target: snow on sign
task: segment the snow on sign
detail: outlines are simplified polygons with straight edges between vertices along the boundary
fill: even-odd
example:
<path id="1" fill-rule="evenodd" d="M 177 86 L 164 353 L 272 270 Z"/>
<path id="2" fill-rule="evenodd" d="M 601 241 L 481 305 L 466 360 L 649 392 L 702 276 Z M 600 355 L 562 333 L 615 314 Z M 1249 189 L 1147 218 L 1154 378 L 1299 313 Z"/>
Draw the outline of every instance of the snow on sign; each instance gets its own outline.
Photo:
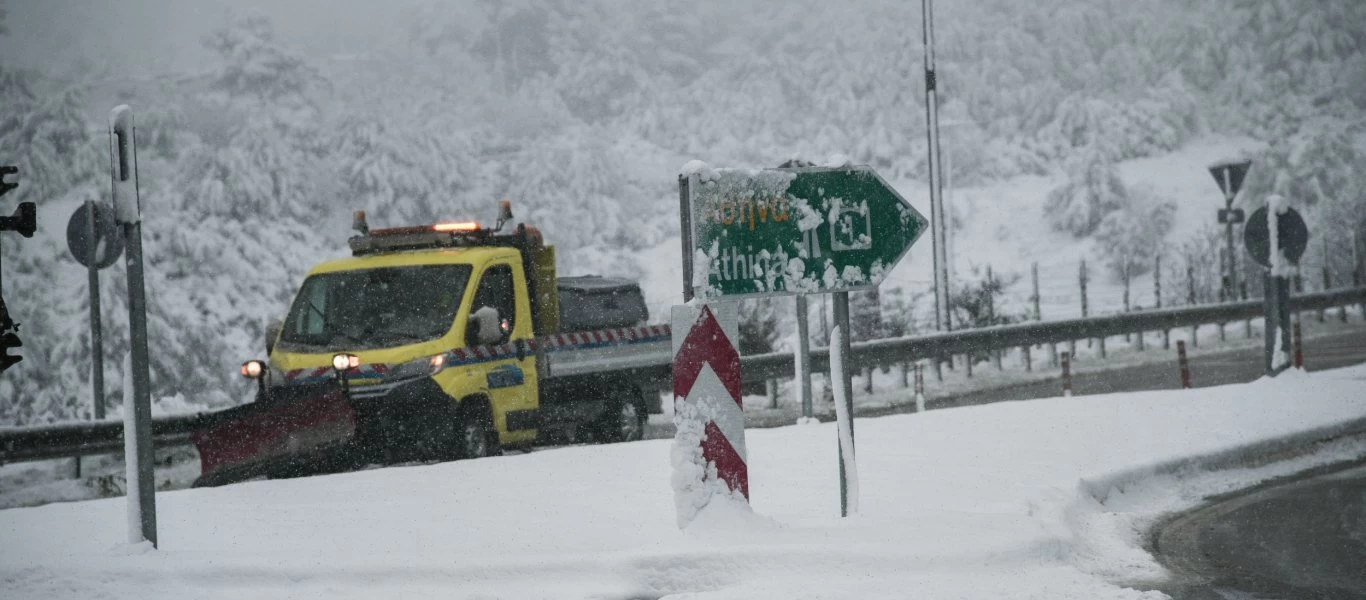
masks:
<path id="1" fill-rule="evenodd" d="M 697 160 L 686 164 L 680 177 L 680 213 L 682 218 L 685 297 L 714 298 L 845 291 L 875 287 L 926 229 L 929 222 L 868 166 L 790 168 L 757 170 L 713 169 Z"/>
<path id="2" fill-rule="evenodd" d="M 674 340 L 673 383 L 676 433 L 672 456 L 673 472 L 671 478 L 680 529 L 686 527 L 697 513 L 718 497 L 746 503 L 749 496 L 747 457 L 742 406 L 737 314 L 733 305 L 674 306 L 670 317 Z"/>

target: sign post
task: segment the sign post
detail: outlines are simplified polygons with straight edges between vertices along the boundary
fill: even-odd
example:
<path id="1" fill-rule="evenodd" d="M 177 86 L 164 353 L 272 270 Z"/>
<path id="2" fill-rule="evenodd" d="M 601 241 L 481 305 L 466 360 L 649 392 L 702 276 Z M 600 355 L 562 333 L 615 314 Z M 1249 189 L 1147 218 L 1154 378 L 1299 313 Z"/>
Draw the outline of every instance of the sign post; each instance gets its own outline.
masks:
<path id="1" fill-rule="evenodd" d="M 125 264 L 127 269 L 131 356 L 125 364 L 125 378 L 131 378 L 131 395 L 127 393 L 129 386 L 125 383 L 124 409 L 126 478 L 129 483 L 127 495 L 129 504 L 129 543 L 149 542 L 156 548 L 157 536 L 151 430 L 150 385 L 145 295 L 141 235 L 141 215 L 137 171 L 133 112 L 127 105 L 120 105 L 110 112 L 110 146 L 112 193 L 116 219 L 122 226 L 127 252 Z"/>
<path id="2" fill-rule="evenodd" d="M 854 458 L 852 383 L 847 367 L 849 344 L 848 291 L 875 288 L 929 226 L 927 220 L 870 168 L 861 166 L 780 168 L 760 170 L 714 169 L 696 160 L 686 165 L 680 178 L 680 212 L 685 299 L 689 301 L 835 292 L 836 333 L 831 342 L 831 382 L 835 390 L 840 445 L 841 515 L 857 512 L 857 475 Z M 796 376 L 803 377 L 805 363 L 798 363 Z M 679 381 L 679 363 L 675 362 L 675 382 Z"/>
<path id="3" fill-rule="evenodd" d="M 67 228 L 67 239 L 69 249 L 76 260 L 87 267 L 88 285 L 90 297 L 89 308 L 90 318 L 92 365 L 91 378 L 93 402 L 93 419 L 102 421 L 105 416 L 104 398 L 101 297 L 98 271 L 115 263 L 123 251 L 124 237 L 116 220 L 113 209 L 107 205 L 88 200 L 73 213 Z"/>
<path id="4" fill-rule="evenodd" d="M 1227 269 L 1222 288 L 1224 300 L 1233 301 L 1237 296 L 1238 282 L 1236 253 L 1234 247 L 1234 225 L 1243 222 L 1244 214 L 1241 209 L 1233 209 L 1232 205 L 1250 167 L 1251 160 L 1226 160 L 1212 164 L 1208 168 L 1224 195 L 1226 208 L 1218 210 L 1218 222 L 1225 225 L 1226 230 L 1227 258 L 1222 266 Z"/>
<path id="5" fill-rule="evenodd" d="M 1303 218 L 1279 194 L 1268 197 L 1267 205 L 1253 212 L 1244 229 L 1244 243 L 1252 260 L 1268 269 L 1264 277 L 1265 357 L 1266 374 L 1275 376 L 1290 366 L 1291 330 L 1289 303 L 1290 278 L 1295 275 L 1297 262 L 1308 246 L 1309 233 Z"/>

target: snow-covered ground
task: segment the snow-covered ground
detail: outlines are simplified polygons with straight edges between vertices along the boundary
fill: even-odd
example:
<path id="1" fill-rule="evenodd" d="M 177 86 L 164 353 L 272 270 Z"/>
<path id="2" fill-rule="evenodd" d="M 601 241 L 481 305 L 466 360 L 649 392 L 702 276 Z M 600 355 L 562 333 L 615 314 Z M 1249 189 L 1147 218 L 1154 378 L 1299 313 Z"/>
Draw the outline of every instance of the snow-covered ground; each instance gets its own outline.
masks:
<path id="1" fill-rule="evenodd" d="M 482 597 L 486 598 L 1159 598 L 1161 593 L 1132 590 L 1159 582 L 1163 571 L 1141 548 L 1141 531 L 1158 513 L 1196 503 L 1201 496 L 1309 465 L 1366 454 L 1361 443 L 1340 444 L 1291 464 L 1214 475 L 1197 473 L 1147 482 L 1128 480 L 1121 493 L 1095 484 L 1148 464 L 1195 456 L 1366 416 L 1366 366 L 1224 387 L 1038 400 L 861 420 L 857 427 L 862 512 L 853 518 L 839 519 L 834 426 L 827 424 L 747 432 L 753 514 L 722 503 L 709 507 L 687 531 L 676 529 L 669 477 L 669 441 L 564 448 L 496 458 L 165 493 L 158 495 L 159 551 L 127 546 L 123 500 L 112 499 L 0 511 L 0 578 L 7 598 Z"/>

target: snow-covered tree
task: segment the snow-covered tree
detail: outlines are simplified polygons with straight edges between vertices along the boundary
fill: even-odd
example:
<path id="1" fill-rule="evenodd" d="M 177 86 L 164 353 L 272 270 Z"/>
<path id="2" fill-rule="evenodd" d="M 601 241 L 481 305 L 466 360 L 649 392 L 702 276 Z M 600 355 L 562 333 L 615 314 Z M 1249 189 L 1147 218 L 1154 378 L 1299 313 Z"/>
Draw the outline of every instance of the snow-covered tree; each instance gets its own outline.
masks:
<path id="1" fill-rule="evenodd" d="M 1083 237 L 1094 233 L 1108 215 L 1124 209 L 1130 204 L 1128 192 L 1104 149 L 1094 146 L 1087 146 L 1079 157 L 1070 165 L 1066 182 L 1049 193 L 1044 209 L 1046 216 L 1056 229 L 1068 232 L 1077 237 Z"/>
<path id="2" fill-rule="evenodd" d="M 1118 280 L 1127 273 L 1131 277 L 1145 273 L 1152 268 L 1154 257 L 1161 252 L 1167 235 L 1174 225 L 1176 205 L 1151 198 L 1151 194 L 1141 193 L 1132 205 L 1109 214 L 1102 220 L 1095 233 L 1096 249 L 1101 255 L 1111 275 Z"/>

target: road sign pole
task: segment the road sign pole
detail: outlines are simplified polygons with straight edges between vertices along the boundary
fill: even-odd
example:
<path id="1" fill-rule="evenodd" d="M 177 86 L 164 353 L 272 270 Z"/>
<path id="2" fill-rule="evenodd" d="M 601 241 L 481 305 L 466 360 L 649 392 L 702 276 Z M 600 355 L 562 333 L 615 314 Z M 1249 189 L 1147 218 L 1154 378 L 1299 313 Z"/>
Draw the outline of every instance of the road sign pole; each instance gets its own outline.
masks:
<path id="1" fill-rule="evenodd" d="M 1235 290 L 1238 289 L 1237 282 L 1236 262 L 1234 235 L 1234 225 L 1232 217 L 1232 207 L 1236 193 L 1231 180 L 1231 169 L 1223 169 L 1226 208 L 1230 216 L 1226 221 L 1227 273 L 1225 292 L 1225 298 L 1230 302 L 1236 297 Z"/>
<path id="2" fill-rule="evenodd" d="M 86 238 L 90 241 L 87 253 L 90 321 L 91 335 L 91 355 L 92 359 L 91 378 L 93 409 L 92 413 L 95 420 L 103 420 L 105 416 L 104 397 L 104 382 L 102 344 L 102 325 L 101 298 L 97 264 L 96 231 L 95 225 L 96 215 L 95 203 L 92 199 L 85 202 L 87 214 L 86 225 Z"/>
<path id="3" fill-rule="evenodd" d="M 949 284 L 948 274 L 946 218 L 942 194 L 942 180 L 937 97 L 937 77 L 935 66 L 932 0 L 922 0 L 922 21 L 925 50 L 924 59 L 926 98 L 926 120 L 928 136 L 928 162 L 931 208 L 933 258 L 935 278 L 935 294 L 936 328 L 941 331 L 951 331 Z"/>
<path id="4" fill-rule="evenodd" d="M 151 430 L 150 386 L 144 274 L 141 233 L 141 213 L 137 174 L 134 119 L 130 108 L 123 104 L 110 112 L 110 135 L 112 187 L 116 218 L 122 224 L 127 252 L 125 259 L 128 278 L 129 323 L 130 331 L 130 357 L 123 376 L 132 378 L 132 394 L 124 403 L 126 476 L 128 485 L 130 543 L 149 541 L 155 548 L 158 544 L 156 521 Z"/>
<path id="5" fill-rule="evenodd" d="M 796 310 L 798 353 L 794 363 L 803 418 L 813 418 L 813 410 L 811 388 L 810 342 L 808 316 L 808 303 L 806 294 L 797 294 L 795 298 Z"/>
<path id="6" fill-rule="evenodd" d="M 854 440 L 853 390 L 851 373 L 848 366 L 850 347 L 850 325 L 848 292 L 835 292 L 833 305 L 835 327 L 831 342 L 831 381 L 839 392 L 836 396 L 837 428 L 839 461 L 841 516 L 845 517 L 858 511 L 858 480 Z"/>

